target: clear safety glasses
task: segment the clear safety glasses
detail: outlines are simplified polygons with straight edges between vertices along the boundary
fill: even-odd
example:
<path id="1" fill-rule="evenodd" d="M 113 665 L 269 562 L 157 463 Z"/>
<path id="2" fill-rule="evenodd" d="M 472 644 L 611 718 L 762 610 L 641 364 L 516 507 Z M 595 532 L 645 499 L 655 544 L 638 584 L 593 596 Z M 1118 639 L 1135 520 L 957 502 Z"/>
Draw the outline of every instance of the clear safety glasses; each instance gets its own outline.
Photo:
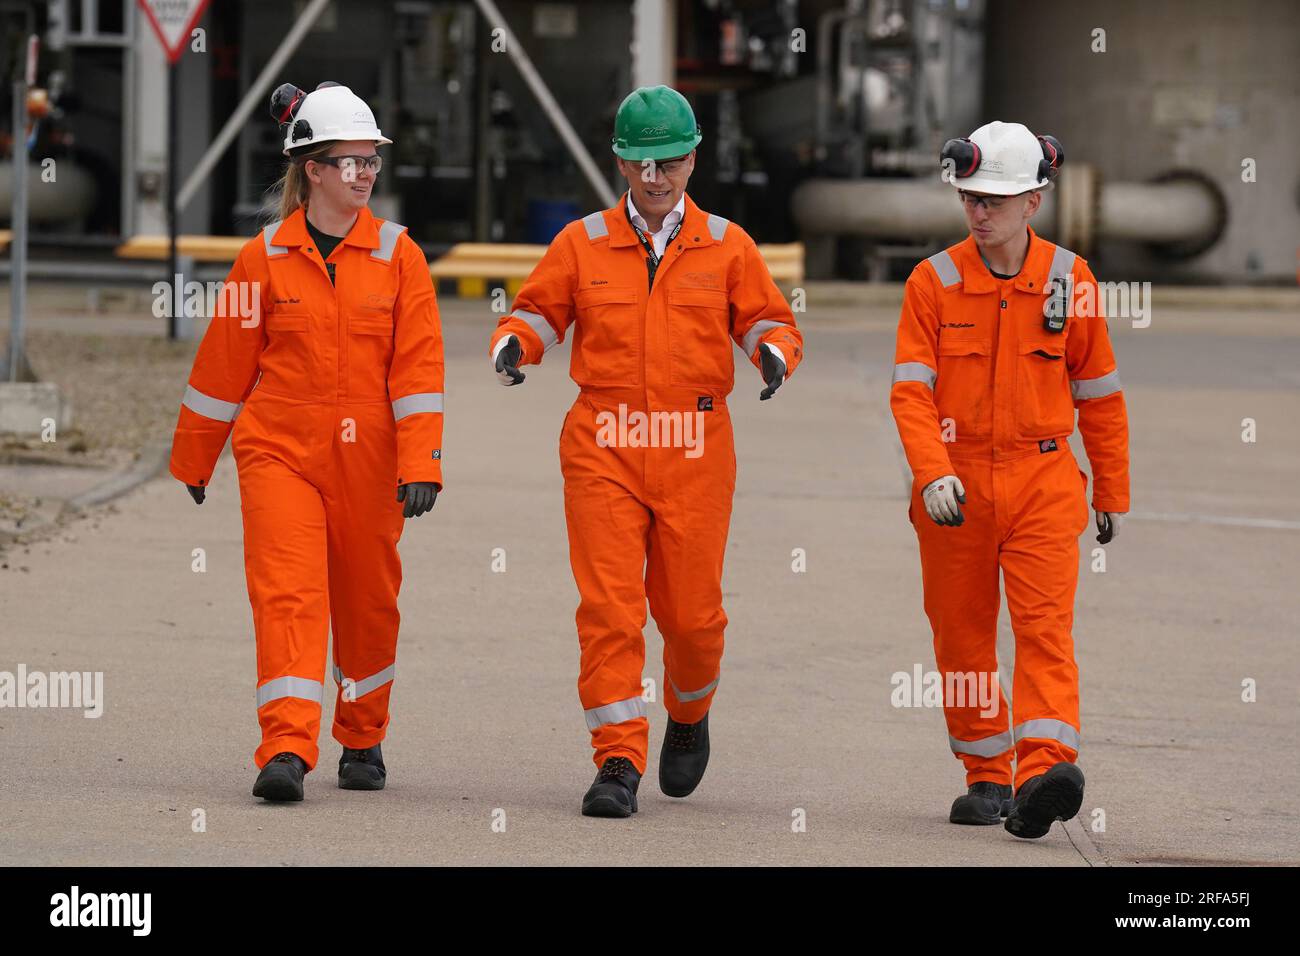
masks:
<path id="1" fill-rule="evenodd" d="M 685 171 L 690 154 L 681 157 L 665 160 L 656 160 L 650 159 L 642 161 L 642 181 L 652 182 L 656 175 L 656 170 L 660 171 L 668 178 Z"/>
<path id="2" fill-rule="evenodd" d="M 970 193 L 964 190 L 958 190 L 959 197 L 967 208 L 971 209 L 983 206 L 991 212 L 997 212 L 1003 208 L 1011 197 L 1005 197 L 983 196 Z"/>
<path id="3" fill-rule="evenodd" d="M 689 155 L 683 157 L 667 160 L 655 161 L 656 166 L 667 176 L 671 176 L 685 169 L 689 159 Z"/>
<path id="4" fill-rule="evenodd" d="M 354 155 L 336 156 L 326 156 L 312 159 L 313 161 L 335 166 L 339 169 L 341 179 L 346 182 L 354 182 L 362 169 L 368 169 L 373 175 L 377 175 L 382 167 L 382 157 L 377 154 L 367 156 Z"/>

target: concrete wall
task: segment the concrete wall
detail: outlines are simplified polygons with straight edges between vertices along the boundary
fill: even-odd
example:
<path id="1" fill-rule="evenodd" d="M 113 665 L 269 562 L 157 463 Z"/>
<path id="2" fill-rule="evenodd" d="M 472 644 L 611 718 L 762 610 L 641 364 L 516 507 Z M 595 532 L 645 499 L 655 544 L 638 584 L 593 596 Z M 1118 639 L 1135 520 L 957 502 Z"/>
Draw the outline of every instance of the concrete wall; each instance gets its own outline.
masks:
<path id="1" fill-rule="evenodd" d="M 988 119 L 1014 120 L 1061 137 L 1069 161 L 1089 161 L 1111 180 L 1143 180 L 1174 167 L 1193 167 L 1206 173 L 1222 187 L 1230 209 L 1227 231 L 1216 247 L 1173 271 L 1235 281 L 1295 281 L 1300 238 L 1300 5 L 1292 0 L 1245 0 L 1228 4 L 1206 0 L 1095 0 L 1086 4 L 1000 0 L 989 5 L 986 80 Z M 1144 250 L 1112 246 L 1100 249 L 1103 266 L 1127 273 L 1149 262 Z M 1242 160 L 1248 157 L 1257 161 L 1257 182 L 1242 183 Z M 1093 53 L 1093 29 L 1106 30 L 1106 53 Z"/>

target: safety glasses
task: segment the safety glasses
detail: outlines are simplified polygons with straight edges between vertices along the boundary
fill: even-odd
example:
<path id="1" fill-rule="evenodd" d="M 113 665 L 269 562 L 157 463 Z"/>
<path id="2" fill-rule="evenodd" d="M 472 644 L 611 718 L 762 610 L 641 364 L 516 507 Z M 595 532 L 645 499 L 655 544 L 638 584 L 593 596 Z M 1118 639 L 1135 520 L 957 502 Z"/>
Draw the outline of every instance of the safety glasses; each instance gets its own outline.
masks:
<path id="1" fill-rule="evenodd" d="M 648 160 L 643 165 L 643 178 L 647 181 L 652 181 L 656 170 L 661 171 L 666 177 L 670 177 L 686 170 L 690 154 L 680 157 L 667 160 Z"/>
<path id="2" fill-rule="evenodd" d="M 983 206 L 991 212 L 995 212 L 1004 208 L 1011 197 L 981 196 L 962 190 L 958 190 L 959 197 L 968 210 Z"/>
<path id="3" fill-rule="evenodd" d="M 367 169 L 376 176 L 382 168 L 382 157 L 377 154 L 368 156 L 352 155 L 319 157 L 311 160 L 328 165 L 336 166 L 339 170 L 341 178 L 346 182 L 354 181 L 362 169 Z"/>

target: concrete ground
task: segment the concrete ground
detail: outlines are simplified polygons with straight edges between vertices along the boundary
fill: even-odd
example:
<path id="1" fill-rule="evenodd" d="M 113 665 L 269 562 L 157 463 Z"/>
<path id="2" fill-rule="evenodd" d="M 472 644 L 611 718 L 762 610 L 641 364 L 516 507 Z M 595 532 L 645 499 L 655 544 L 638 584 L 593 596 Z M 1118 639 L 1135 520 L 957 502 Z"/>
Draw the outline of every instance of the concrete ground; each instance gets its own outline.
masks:
<path id="1" fill-rule="evenodd" d="M 1106 551 L 1106 573 L 1092 572 L 1093 532 L 1085 534 L 1075 633 L 1082 674 L 1085 800 L 1080 818 L 1029 844 L 997 828 L 957 828 L 945 822 L 949 803 L 963 788 L 940 710 L 893 708 L 891 674 L 935 666 L 921 600 L 916 541 L 906 515 L 906 472 L 886 402 L 897 308 L 888 292 L 857 300 L 829 289 L 810 291 L 805 365 L 772 402 L 758 403 L 759 376 L 742 364 L 732 402 L 739 476 L 724 588 L 731 627 L 712 724 L 713 758 L 700 790 L 683 802 L 659 794 L 654 772 L 665 716 L 652 704 L 652 754 L 638 815 L 627 821 L 583 819 L 577 805 L 594 772 L 575 686 L 578 657 L 556 441 L 573 388 L 563 346 L 518 389 L 499 389 L 483 354 L 492 316 L 484 303 L 443 302 L 447 352 L 446 489 L 432 514 L 409 523 L 401 548 L 406 578 L 385 792 L 341 792 L 333 786 L 338 747 L 323 731 L 322 758 L 302 805 L 274 806 L 252 799 L 255 663 L 233 460 L 224 457 L 201 509 L 166 475 L 44 538 L 9 548 L 0 571 L 0 669 L 104 671 L 106 705 L 98 720 L 74 710 L 0 710 L 0 749 L 7 759 L 0 811 L 0 860 L 15 864 L 761 864 L 1062 865 L 1300 862 L 1300 771 L 1294 758 L 1300 664 L 1297 642 L 1300 503 L 1293 492 L 1300 456 L 1300 327 L 1294 309 L 1158 303 L 1150 329 L 1111 320 L 1132 422 L 1134 515 Z M 660 640 L 650 633 L 646 675 L 660 680 Z M 192 572 L 192 549 L 206 549 L 207 573 Z M 1242 442 L 1242 419 L 1257 421 L 1257 442 Z M 807 572 L 791 572 L 794 548 L 806 551 Z M 492 573 L 495 548 L 506 549 L 507 572 Z M 1006 667 L 1013 645 L 1004 619 L 1000 644 Z M 1256 702 L 1242 701 L 1245 680 L 1256 682 Z"/>

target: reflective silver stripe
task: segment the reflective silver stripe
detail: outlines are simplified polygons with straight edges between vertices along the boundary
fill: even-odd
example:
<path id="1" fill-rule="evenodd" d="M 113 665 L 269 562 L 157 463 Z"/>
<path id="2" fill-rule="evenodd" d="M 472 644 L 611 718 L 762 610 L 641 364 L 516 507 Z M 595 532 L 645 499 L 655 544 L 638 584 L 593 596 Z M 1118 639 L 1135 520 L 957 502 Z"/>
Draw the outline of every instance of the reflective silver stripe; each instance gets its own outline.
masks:
<path id="1" fill-rule="evenodd" d="M 1122 387 L 1117 370 L 1097 378 L 1072 380 L 1070 384 L 1073 398 L 1079 400 L 1093 399 L 1103 397 L 1121 391 Z"/>
<path id="2" fill-rule="evenodd" d="M 381 224 L 379 231 L 379 237 L 380 245 L 378 249 L 372 250 L 370 257 L 384 261 L 391 261 L 400 234 L 406 230 L 405 226 L 392 221 L 386 221 Z"/>
<path id="3" fill-rule="evenodd" d="M 257 688 L 257 705 L 259 709 L 270 701 L 288 697 L 303 699 L 320 705 L 324 686 L 320 681 L 290 676 L 286 676 L 271 680 Z"/>
<path id="4" fill-rule="evenodd" d="M 921 382 L 932 390 L 937 379 L 937 372 L 924 363 L 916 362 L 906 362 L 895 365 L 891 386 L 903 382 Z"/>
<path id="5" fill-rule="evenodd" d="M 593 241 L 597 239 L 608 235 L 608 230 L 602 212 L 596 212 L 584 217 L 582 221 L 587 233 L 589 240 Z"/>
<path id="6" fill-rule="evenodd" d="M 934 269 L 943 287 L 948 288 L 961 282 L 961 275 L 947 250 L 931 255 L 928 260 Z"/>
<path id="7" fill-rule="evenodd" d="M 683 703 L 690 702 L 704 698 L 715 689 L 718 684 L 721 675 L 699 690 L 687 692 L 680 691 L 675 683 L 669 677 L 669 682 L 672 688 L 674 694 L 678 701 Z"/>
<path id="8" fill-rule="evenodd" d="M 1057 246 L 1049 269 L 1048 280 L 1049 284 L 1054 280 L 1062 278 L 1070 274 L 1076 257 L 1075 253 L 1065 248 Z"/>
<path id="9" fill-rule="evenodd" d="M 353 695 L 351 700 L 344 699 L 345 703 L 353 702 L 394 680 L 395 674 L 395 663 L 368 677 L 353 682 Z M 333 671 L 336 682 L 341 685 L 347 680 L 338 665 L 334 664 Z"/>
<path id="10" fill-rule="evenodd" d="M 722 241 L 729 222 L 730 221 L 724 218 L 713 214 L 709 214 L 707 220 L 707 226 L 712 238 L 716 241 Z"/>
<path id="11" fill-rule="evenodd" d="M 223 422 L 233 422 L 242 405 L 217 399 L 200 392 L 192 386 L 187 385 L 181 404 L 198 414 L 210 419 Z"/>
<path id="12" fill-rule="evenodd" d="M 638 695 L 632 698 L 585 710 L 585 718 L 589 730 L 594 730 L 603 725 L 619 723 L 646 716 L 645 701 Z"/>
<path id="13" fill-rule="evenodd" d="M 742 347 L 746 354 L 752 357 L 755 351 L 761 343 L 759 339 L 767 332 L 773 329 L 787 327 L 786 323 L 770 320 L 759 320 L 753 324 L 744 337 Z"/>
<path id="14" fill-rule="evenodd" d="M 1014 727 L 1014 737 L 1017 742 L 1026 738 L 1050 739 L 1058 741 L 1075 750 L 1079 750 L 1081 740 L 1079 732 L 1072 725 L 1056 719 L 1040 718 L 1027 721 Z"/>
<path id="15" fill-rule="evenodd" d="M 272 238 L 275 233 L 283 223 L 283 220 L 278 220 L 264 227 L 263 235 L 266 252 L 268 256 L 284 254 L 288 252 L 288 248 L 284 246 L 274 246 L 272 243 Z"/>
<path id="16" fill-rule="evenodd" d="M 954 754 L 968 754 L 983 757 L 990 757 L 997 756 L 1011 749 L 1014 745 L 1011 732 L 1007 731 L 981 739 L 970 741 L 960 740 L 950 735 L 950 745 Z"/>
<path id="17" fill-rule="evenodd" d="M 512 312 L 513 316 L 523 319 L 536 333 L 543 343 L 544 352 L 558 343 L 558 336 L 553 327 L 539 314 L 521 309 L 517 309 Z"/>
<path id="18" fill-rule="evenodd" d="M 411 414 L 443 412 L 443 393 L 414 393 L 402 397 L 392 402 L 394 420 L 399 421 Z"/>

